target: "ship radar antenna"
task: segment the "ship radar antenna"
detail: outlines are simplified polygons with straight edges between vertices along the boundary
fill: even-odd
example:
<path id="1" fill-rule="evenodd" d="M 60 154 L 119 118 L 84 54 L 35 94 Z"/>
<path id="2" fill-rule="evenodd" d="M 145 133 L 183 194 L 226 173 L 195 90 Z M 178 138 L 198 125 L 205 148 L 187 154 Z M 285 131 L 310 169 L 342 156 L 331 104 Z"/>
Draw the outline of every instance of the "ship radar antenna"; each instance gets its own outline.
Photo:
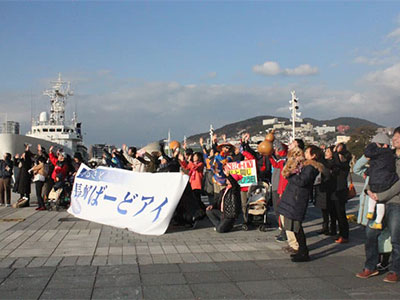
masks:
<path id="1" fill-rule="evenodd" d="M 56 125 L 64 125 L 65 117 L 65 111 L 66 99 L 74 94 L 71 89 L 70 82 L 62 81 L 61 73 L 58 73 L 58 81 L 52 81 L 53 87 L 50 89 L 44 91 L 43 94 L 49 97 L 51 105 L 50 116 L 50 123 Z"/>

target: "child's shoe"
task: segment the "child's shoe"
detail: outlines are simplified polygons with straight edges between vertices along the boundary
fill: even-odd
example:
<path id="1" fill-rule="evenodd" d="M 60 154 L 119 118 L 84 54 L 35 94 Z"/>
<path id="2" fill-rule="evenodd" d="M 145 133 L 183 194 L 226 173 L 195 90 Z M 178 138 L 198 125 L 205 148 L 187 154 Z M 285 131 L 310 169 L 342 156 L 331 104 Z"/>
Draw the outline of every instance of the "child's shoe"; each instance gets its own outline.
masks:
<path id="1" fill-rule="evenodd" d="M 375 214 L 368 212 L 366 216 L 367 219 L 372 220 L 373 219 L 373 215 Z"/>
<path id="2" fill-rule="evenodd" d="M 369 227 L 373 229 L 382 230 L 383 226 L 382 227 L 382 223 L 378 223 L 374 222 L 371 224 L 369 224 Z"/>

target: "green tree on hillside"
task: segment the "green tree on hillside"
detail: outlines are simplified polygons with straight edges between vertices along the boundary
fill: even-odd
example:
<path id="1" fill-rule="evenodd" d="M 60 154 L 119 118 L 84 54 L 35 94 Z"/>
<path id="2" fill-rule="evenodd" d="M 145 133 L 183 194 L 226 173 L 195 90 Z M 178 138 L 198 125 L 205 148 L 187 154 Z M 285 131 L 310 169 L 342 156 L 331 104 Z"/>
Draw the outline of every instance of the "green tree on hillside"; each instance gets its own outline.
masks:
<path id="1" fill-rule="evenodd" d="M 376 133 L 376 129 L 372 127 L 366 126 L 362 126 L 364 127 L 357 128 L 353 133 L 349 141 L 346 145 L 347 145 L 347 149 L 354 155 L 355 155 L 356 159 L 360 158 L 363 155 L 365 147 L 369 144 L 372 138 Z"/>

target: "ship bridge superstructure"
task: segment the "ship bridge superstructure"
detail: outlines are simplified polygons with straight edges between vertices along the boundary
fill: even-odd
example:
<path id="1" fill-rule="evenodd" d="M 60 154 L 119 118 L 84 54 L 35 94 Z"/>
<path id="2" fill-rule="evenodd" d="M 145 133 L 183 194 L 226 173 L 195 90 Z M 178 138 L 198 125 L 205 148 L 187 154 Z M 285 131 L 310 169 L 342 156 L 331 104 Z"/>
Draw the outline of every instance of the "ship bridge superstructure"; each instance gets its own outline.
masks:
<path id="1" fill-rule="evenodd" d="M 71 96 L 73 96 L 73 92 L 71 88 L 70 82 L 63 81 L 60 73 L 57 80 L 52 82 L 52 88 L 48 89 L 43 92 L 43 95 L 50 97 L 50 115 L 46 112 L 41 112 L 38 119 L 33 119 L 32 122 L 31 131 L 27 133 L 27 136 L 33 137 L 50 141 L 51 142 L 59 144 L 62 146 L 77 150 L 80 146 L 84 148 L 82 141 L 81 123 L 78 123 L 76 114 L 74 111 L 72 120 L 68 123 L 65 118 L 65 112 L 66 100 Z"/>

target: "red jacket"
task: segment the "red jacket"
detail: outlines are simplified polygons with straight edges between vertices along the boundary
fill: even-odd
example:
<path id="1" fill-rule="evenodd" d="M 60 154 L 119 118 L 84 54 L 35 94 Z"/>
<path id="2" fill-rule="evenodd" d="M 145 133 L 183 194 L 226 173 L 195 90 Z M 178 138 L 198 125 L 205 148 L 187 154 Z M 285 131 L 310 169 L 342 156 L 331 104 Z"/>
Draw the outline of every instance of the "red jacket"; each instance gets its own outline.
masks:
<path id="1" fill-rule="evenodd" d="M 61 173 L 63 178 L 64 180 L 67 176 L 68 172 L 68 167 L 66 163 L 65 163 L 61 166 L 57 165 L 58 159 L 51 151 L 49 154 L 49 158 L 51 162 L 55 167 L 52 174 L 51 179 L 52 177 L 53 181 L 56 181 L 56 176 L 60 173 Z"/>
<path id="2" fill-rule="evenodd" d="M 192 162 L 186 163 L 186 161 L 179 161 L 183 169 L 189 170 L 189 174 L 190 178 L 189 181 L 193 190 L 200 190 L 202 189 L 202 185 L 204 164 L 203 162 Z"/>
<path id="3" fill-rule="evenodd" d="M 271 156 L 270 155 L 269 159 L 273 168 L 278 169 L 280 169 L 280 175 L 277 193 L 281 196 L 283 193 L 285 189 L 287 184 L 288 184 L 288 180 L 284 177 L 283 177 L 281 172 L 285 164 L 286 160 L 286 158 L 281 158 L 283 159 L 276 160 Z"/>

